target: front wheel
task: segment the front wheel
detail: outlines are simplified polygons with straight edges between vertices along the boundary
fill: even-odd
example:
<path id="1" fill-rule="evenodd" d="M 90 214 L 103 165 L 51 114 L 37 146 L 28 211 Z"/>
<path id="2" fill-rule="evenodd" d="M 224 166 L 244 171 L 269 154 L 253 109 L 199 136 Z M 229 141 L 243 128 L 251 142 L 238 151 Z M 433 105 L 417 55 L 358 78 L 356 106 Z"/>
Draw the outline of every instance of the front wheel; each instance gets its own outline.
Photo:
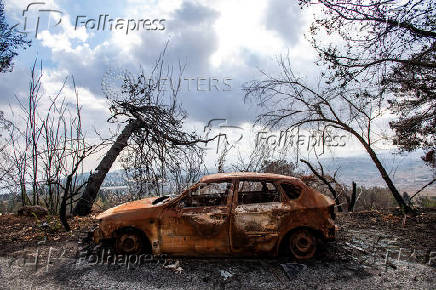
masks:
<path id="1" fill-rule="evenodd" d="M 137 231 L 129 230 L 124 230 L 116 239 L 115 245 L 116 251 L 117 253 L 124 254 L 138 254 L 142 252 L 144 247 L 144 242 L 142 236 Z"/>
<path id="2" fill-rule="evenodd" d="M 298 229 L 290 235 L 289 242 L 289 249 L 295 258 L 299 260 L 307 260 L 313 258 L 317 250 L 317 239 L 315 235 L 311 231 L 307 229 Z"/>

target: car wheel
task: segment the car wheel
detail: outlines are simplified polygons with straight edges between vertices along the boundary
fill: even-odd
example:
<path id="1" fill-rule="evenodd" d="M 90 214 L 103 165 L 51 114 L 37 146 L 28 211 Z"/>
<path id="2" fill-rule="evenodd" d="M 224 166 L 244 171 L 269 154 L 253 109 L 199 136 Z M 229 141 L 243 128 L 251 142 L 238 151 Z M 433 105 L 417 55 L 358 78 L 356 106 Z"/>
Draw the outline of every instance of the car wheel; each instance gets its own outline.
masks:
<path id="1" fill-rule="evenodd" d="M 298 229 L 290 235 L 289 242 L 289 249 L 295 258 L 299 260 L 304 260 L 311 259 L 315 254 L 317 250 L 317 239 L 311 231 L 307 229 Z"/>
<path id="2" fill-rule="evenodd" d="M 144 245 L 144 241 L 141 234 L 139 232 L 132 230 L 125 230 L 120 233 L 116 239 L 115 246 L 117 252 L 123 254 L 137 254 L 143 251 Z"/>

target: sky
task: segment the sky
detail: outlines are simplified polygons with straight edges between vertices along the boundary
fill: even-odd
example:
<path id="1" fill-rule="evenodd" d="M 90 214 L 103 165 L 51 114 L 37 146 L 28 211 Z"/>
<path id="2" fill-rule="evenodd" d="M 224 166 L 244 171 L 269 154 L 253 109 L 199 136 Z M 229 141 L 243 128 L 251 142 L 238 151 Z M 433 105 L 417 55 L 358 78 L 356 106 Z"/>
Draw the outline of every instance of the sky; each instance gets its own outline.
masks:
<path id="1" fill-rule="evenodd" d="M 83 107 L 82 116 L 89 138 L 93 138 L 94 129 L 104 135 L 115 126 L 107 123 L 109 112 L 105 94 L 107 84 L 116 87 L 116 79 L 107 77 L 127 70 L 134 75 L 142 69 L 147 73 L 168 42 L 165 59 L 167 63 L 177 67 L 179 62 L 187 66 L 183 75 L 189 79 L 183 82 L 179 100 L 188 114 L 185 127 L 203 133 L 225 132 L 244 155 L 251 150 L 262 128 L 253 127 L 253 122 L 260 109 L 254 102 L 244 102 L 244 93 L 241 89 L 244 83 L 262 77 L 261 70 L 272 72 L 277 70 L 277 59 L 280 55 L 289 54 L 292 64 L 303 77 L 314 82 L 318 73 L 314 61 L 318 58 L 305 37 L 315 12 L 310 9 L 301 10 L 296 1 L 282 0 L 258 0 L 255 5 L 250 0 L 186 1 L 167 0 L 159 1 L 87 1 L 43 0 L 39 1 L 5 0 L 5 6 L 8 22 L 26 30 L 33 45 L 15 57 L 14 71 L 0 75 L 0 109 L 9 115 L 17 108 L 16 98 L 26 97 L 30 77 L 30 69 L 35 60 L 41 61 L 43 66 L 42 91 L 47 96 L 54 95 L 61 88 L 65 78 L 73 76 L 78 90 L 80 103 Z M 333 150 L 336 156 L 344 156 L 362 154 L 362 147 L 346 136 L 347 150 Z M 219 144 L 211 144 L 207 160 L 208 167 L 212 167 L 216 159 L 216 149 Z M 76 97 L 69 81 L 62 92 L 71 102 Z M 97 157 L 87 165 L 91 168 L 97 163 Z M 381 144 L 379 149 L 389 149 L 389 144 Z M 387 118 L 379 126 L 387 127 Z M 280 134 L 280 132 L 269 132 L 267 136 Z M 206 130 L 208 123 L 215 127 Z M 40 21 L 37 31 L 36 26 L 38 16 Z M 119 20 L 122 25 L 116 26 Z M 106 84 L 102 90 L 102 82 Z"/>

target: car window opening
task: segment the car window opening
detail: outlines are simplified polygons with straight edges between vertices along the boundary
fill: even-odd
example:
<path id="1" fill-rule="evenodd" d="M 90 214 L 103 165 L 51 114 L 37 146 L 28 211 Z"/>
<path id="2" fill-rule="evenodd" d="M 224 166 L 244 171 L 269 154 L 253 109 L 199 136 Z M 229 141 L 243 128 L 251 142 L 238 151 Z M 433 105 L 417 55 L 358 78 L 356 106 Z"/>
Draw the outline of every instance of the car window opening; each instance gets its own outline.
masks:
<path id="1" fill-rule="evenodd" d="M 261 203 L 276 202 L 280 202 L 280 195 L 275 185 L 269 182 L 261 181 L 242 181 L 239 183 L 238 198 L 238 204 L 248 204 Z"/>
<path id="2" fill-rule="evenodd" d="M 300 186 L 289 183 L 282 183 L 281 185 L 286 195 L 291 199 L 297 199 L 301 194 L 302 189 L 301 188 Z"/>
<path id="3" fill-rule="evenodd" d="M 227 198 L 232 188 L 232 184 L 227 182 L 223 182 L 221 183 L 210 183 L 199 187 L 195 190 L 191 191 L 180 203 L 180 207 L 185 208 L 199 207 L 216 206 L 227 206 Z"/>

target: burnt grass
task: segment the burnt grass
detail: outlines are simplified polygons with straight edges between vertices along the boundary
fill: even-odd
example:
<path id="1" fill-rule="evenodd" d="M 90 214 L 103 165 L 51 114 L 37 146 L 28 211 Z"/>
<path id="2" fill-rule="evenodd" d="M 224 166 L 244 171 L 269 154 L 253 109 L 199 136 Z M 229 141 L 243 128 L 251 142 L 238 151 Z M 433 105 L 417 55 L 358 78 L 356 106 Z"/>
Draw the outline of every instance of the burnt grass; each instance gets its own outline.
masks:
<path id="1" fill-rule="evenodd" d="M 402 288 L 415 289 L 432 288 L 436 281 L 436 210 L 420 210 L 415 217 L 405 217 L 394 210 L 372 211 L 365 211 L 353 213 L 338 213 L 336 222 L 339 227 L 336 241 L 327 244 L 315 259 L 301 264 L 289 257 L 271 258 L 183 258 L 171 257 L 129 267 L 125 264 L 115 265 L 93 265 L 89 260 L 78 264 L 80 250 L 87 245 L 79 243 L 87 231 L 94 227 L 95 223 L 92 217 L 69 219 L 72 232 L 65 232 L 56 218 L 51 217 L 43 218 L 19 217 L 15 215 L 0 215 L 0 288 L 10 289 L 21 288 L 88 288 L 93 289 L 110 288 L 153 288 L 230 289 L 301 288 L 329 289 L 334 288 Z M 27 265 L 26 260 L 35 256 L 37 250 L 39 259 L 38 265 Z M 46 261 L 51 254 L 51 262 L 47 265 Z M 281 265 L 287 265 L 287 272 Z"/>

